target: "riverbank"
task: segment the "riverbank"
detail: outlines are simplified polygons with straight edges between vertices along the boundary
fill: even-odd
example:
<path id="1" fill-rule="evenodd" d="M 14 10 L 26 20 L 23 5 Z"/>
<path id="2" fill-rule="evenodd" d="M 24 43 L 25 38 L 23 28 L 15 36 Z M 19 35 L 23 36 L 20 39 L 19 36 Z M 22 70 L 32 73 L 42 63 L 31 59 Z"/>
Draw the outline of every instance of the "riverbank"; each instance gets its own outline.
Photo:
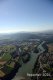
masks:
<path id="1" fill-rule="evenodd" d="M 13 70 L 12 69 L 11 73 L 8 74 L 3 77 L 0 77 L 1 80 L 12 80 L 18 71 L 21 66 L 20 63 L 16 63 Z"/>

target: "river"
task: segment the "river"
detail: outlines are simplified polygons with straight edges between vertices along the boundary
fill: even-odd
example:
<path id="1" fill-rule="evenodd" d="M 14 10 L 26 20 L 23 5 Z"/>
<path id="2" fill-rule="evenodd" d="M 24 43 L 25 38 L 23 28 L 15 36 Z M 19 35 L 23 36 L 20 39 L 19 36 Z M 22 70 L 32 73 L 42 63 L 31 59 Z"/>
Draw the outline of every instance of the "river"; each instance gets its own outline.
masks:
<path id="1" fill-rule="evenodd" d="M 30 61 L 29 61 L 26 63 L 24 64 L 23 62 L 22 66 L 21 66 L 16 74 L 16 76 L 11 80 L 20 80 L 22 76 L 23 77 L 27 77 L 27 73 L 30 73 L 28 74 L 32 73 L 32 70 L 34 66 L 36 60 L 39 54 L 43 52 L 44 50 L 45 49 L 41 46 L 45 43 L 43 42 L 37 47 L 42 50 L 38 53 L 33 53 L 29 54 L 31 55 Z"/>

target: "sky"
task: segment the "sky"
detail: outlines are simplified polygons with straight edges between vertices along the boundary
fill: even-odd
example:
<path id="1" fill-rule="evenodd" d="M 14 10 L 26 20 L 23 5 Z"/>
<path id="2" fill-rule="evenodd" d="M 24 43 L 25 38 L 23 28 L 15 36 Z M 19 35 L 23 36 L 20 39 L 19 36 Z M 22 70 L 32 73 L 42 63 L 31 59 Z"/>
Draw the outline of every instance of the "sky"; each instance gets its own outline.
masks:
<path id="1" fill-rule="evenodd" d="M 11 33 L 23 31 L 32 32 L 30 31 L 34 32 L 48 30 L 53 30 L 53 0 L 0 0 L 0 33 Z"/>

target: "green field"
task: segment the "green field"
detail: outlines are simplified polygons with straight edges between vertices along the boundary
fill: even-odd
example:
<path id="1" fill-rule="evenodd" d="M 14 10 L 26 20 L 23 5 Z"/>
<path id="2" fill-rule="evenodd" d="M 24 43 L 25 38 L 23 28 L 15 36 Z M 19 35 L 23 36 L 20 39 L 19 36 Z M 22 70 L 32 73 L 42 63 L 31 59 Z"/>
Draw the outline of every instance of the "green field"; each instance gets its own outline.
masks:
<path id="1" fill-rule="evenodd" d="M 2 60 L 7 61 L 11 59 L 12 58 L 11 53 L 14 53 L 12 52 L 16 51 L 16 47 L 13 45 L 7 45 L 3 46 L 0 46 L 0 52 L 1 50 L 0 54 L 3 54 L 0 56 L 0 58 L 1 56 L 0 61 Z"/>
<path id="2" fill-rule="evenodd" d="M 17 60 L 17 58 L 13 58 L 13 56 L 14 54 L 12 53 L 16 53 L 17 47 L 14 45 L 2 45 L 4 46 L 0 46 L 0 77 L 4 77 L 4 75 L 6 75 L 10 73 L 11 73 L 12 69 L 13 70 Z"/>
<path id="3" fill-rule="evenodd" d="M 11 59 L 11 57 L 10 53 L 4 53 L 1 59 L 7 61 Z"/>

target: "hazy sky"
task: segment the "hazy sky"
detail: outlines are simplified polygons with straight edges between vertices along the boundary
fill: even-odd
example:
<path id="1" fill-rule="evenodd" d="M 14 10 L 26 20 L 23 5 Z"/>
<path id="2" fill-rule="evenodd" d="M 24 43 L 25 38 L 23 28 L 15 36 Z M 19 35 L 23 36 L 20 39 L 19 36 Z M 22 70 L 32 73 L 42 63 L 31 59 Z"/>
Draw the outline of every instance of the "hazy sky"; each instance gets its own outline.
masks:
<path id="1" fill-rule="evenodd" d="M 6 32 L 10 32 L 25 31 L 37 31 L 48 30 L 52 30 L 53 28 L 53 0 L 0 0 L 0 33 L 4 32 L 8 33 Z"/>

